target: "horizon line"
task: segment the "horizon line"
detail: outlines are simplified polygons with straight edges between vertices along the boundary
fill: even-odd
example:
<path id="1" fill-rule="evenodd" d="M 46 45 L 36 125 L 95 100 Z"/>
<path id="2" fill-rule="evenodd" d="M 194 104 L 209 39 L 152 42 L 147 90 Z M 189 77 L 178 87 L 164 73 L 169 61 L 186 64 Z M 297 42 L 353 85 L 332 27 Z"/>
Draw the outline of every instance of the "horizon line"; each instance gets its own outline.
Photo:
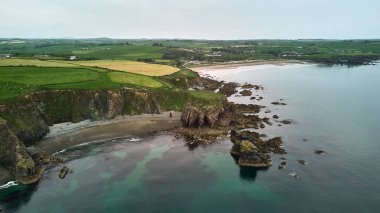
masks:
<path id="1" fill-rule="evenodd" d="M 105 37 L 0 37 L 0 39 L 4 39 L 11 40 L 9 39 L 31 40 L 39 40 L 37 39 L 44 40 L 51 39 L 56 40 L 60 39 L 61 40 L 74 40 L 99 39 L 120 40 L 189 40 L 210 41 L 244 41 L 265 40 L 288 40 L 292 41 L 301 40 L 324 40 L 329 41 L 327 40 L 338 41 L 359 40 L 380 40 L 380 38 L 272 38 L 268 39 L 260 38 L 250 38 L 228 39 L 217 39 L 195 38 L 125 38 Z"/>

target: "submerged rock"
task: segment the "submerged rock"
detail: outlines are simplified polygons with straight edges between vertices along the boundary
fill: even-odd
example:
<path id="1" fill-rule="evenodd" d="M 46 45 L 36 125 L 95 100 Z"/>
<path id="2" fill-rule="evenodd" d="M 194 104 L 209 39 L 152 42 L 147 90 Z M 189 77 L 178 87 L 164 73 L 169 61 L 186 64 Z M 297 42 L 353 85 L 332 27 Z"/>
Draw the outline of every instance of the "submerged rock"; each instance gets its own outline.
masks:
<path id="1" fill-rule="evenodd" d="M 279 122 L 285 125 L 288 125 L 293 124 L 296 122 L 290 119 L 285 119 L 280 121 Z"/>
<path id="2" fill-rule="evenodd" d="M 305 165 L 309 164 L 309 162 L 304 160 L 297 160 L 297 162 L 303 165 Z"/>
<path id="3" fill-rule="evenodd" d="M 59 173 L 59 177 L 62 179 L 64 179 L 66 175 L 67 175 L 69 171 L 68 167 L 64 166 L 65 167 L 62 167 Z"/>
<path id="4" fill-rule="evenodd" d="M 264 122 L 269 125 L 272 126 L 272 122 L 270 122 L 269 118 L 263 118 L 263 122 Z"/>
<path id="5" fill-rule="evenodd" d="M 240 92 L 239 93 L 243 96 L 251 96 L 252 94 L 253 93 L 249 90 L 244 90 Z"/>
<path id="6" fill-rule="evenodd" d="M 315 154 L 325 154 L 325 151 L 319 150 L 314 151 Z"/>
<path id="7" fill-rule="evenodd" d="M 286 105 L 286 103 L 280 102 L 273 102 L 270 104 L 275 105 Z"/>
<path id="8" fill-rule="evenodd" d="M 294 171 L 292 171 L 288 174 L 293 177 L 297 178 L 300 176 Z"/>
<path id="9" fill-rule="evenodd" d="M 280 116 L 276 115 L 271 116 L 275 119 L 279 119 L 279 117 Z"/>

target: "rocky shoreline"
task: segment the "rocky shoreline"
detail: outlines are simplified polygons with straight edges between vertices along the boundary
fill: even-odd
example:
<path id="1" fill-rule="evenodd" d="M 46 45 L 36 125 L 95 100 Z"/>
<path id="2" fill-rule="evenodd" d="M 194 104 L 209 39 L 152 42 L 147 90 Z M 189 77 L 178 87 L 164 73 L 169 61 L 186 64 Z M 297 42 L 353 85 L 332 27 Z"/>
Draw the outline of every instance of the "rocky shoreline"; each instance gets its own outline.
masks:
<path id="1" fill-rule="evenodd" d="M 286 154 L 281 137 L 275 137 L 265 141 L 260 138 L 263 136 L 251 129 L 265 128 L 265 124 L 273 125 L 269 118 L 261 118 L 257 115 L 264 106 L 252 104 L 237 104 L 228 102 L 226 98 L 220 106 L 211 108 L 195 106 L 188 104 L 185 108 L 181 118 L 184 127 L 174 130 L 174 133 L 177 138 L 183 138 L 189 147 L 193 148 L 201 144 L 211 144 L 226 138 L 229 136 L 233 145 L 231 150 L 231 154 L 237 161 L 239 165 L 243 167 L 266 168 L 272 166 L 270 153 L 282 154 Z M 262 86 L 248 84 L 240 85 L 234 82 L 219 82 L 215 80 L 210 79 L 203 81 L 203 87 L 208 88 L 207 83 L 211 81 L 211 85 L 219 85 L 217 92 L 223 94 L 228 97 L 237 93 L 237 87 L 243 88 L 245 92 L 248 96 L 252 95 L 251 90 L 263 90 Z"/>
<path id="2" fill-rule="evenodd" d="M 29 184 L 36 182 L 41 178 L 45 168 L 59 164 L 62 160 L 54 158 L 51 152 L 27 151 L 26 146 L 32 146 L 49 132 L 49 125 L 65 122 L 77 122 L 88 119 L 94 120 L 105 119 L 113 119 L 118 116 L 144 113 L 153 114 L 159 114 L 166 110 L 165 103 L 165 94 L 159 94 L 133 89 L 124 89 L 115 91 L 53 91 L 39 92 L 27 95 L 19 101 L 6 104 L 0 108 L 0 116 L 6 119 L 1 119 L 0 132 L 3 141 L 0 147 L 0 152 L 4 154 L 1 159 L 3 164 L 20 183 Z M 187 102 L 180 118 L 183 127 L 172 130 L 176 138 L 184 138 L 189 147 L 195 147 L 201 144 L 211 144 L 230 136 L 233 146 L 231 153 L 238 161 L 240 166 L 247 167 L 261 168 L 271 166 L 271 160 L 270 153 L 285 154 L 282 145 L 282 139 L 277 137 L 264 142 L 257 133 L 250 130 L 259 129 L 272 124 L 268 118 L 261 118 L 257 115 L 263 107 L 255 104 L 235 104 L 227 101 L 227 97 L 237 93 L 237 88 L 242 88 L 246 95 L 251 95 L 253 90 L 263 90 L 263 86 L 247 84 L 241 85 L 233 82 L 229 83 L 201 77 L 192 83 L 191 88 L 218 92 L 225 96 L 218 103 L 206 104 L 191 101 Z M 60 109 L 69 103 L 70 110 Z M 53 95 L 61 98 L 51 99 Z M 172 129 L 172 127 L 168 129 L 158 129 L 162 131 Z M 174 99 L 179 94 L 172 94 Z M 5 152 L 8 148 L 12 152 Z"/>

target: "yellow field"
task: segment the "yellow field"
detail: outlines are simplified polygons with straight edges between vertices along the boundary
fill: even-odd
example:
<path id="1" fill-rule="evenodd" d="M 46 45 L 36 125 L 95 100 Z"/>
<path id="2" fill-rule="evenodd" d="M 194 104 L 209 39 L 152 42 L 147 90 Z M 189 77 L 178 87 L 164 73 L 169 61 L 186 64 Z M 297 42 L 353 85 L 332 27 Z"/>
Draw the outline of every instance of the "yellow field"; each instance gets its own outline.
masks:
<path id="1" fill-rule="evenodd" d="M 161 76 L 171 74 L 178 71 L 180 69 L 169 66 L 164 65 L 152 64 L 145 63 L 132 61 L 120 60 L 95 60 L 93 61 L 79 61 L 73 62 L 73 63 L 84 66 L 93 67 L 98 67 L 105 68 L 113 70 L 129 72 L 134 73 L 151 76 Z"/>
<path id="2" fill-rule="evenodd" d="M 31 66 L 50 67 L 75 67 L 79 65 L 74 65 L 66 62 L 56 61 L 52 60 L 46 61 L 35 59 L 0 59 L 0 66 Z"/>

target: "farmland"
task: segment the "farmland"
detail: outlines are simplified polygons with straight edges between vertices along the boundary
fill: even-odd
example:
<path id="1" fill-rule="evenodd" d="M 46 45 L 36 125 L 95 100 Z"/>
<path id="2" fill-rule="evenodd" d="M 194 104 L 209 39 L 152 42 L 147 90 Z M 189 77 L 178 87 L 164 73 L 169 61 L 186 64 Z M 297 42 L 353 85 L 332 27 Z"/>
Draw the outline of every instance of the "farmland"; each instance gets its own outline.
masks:
<path id="1" fill-rule="evenodd" d="M 44 60 L 33 59 L 13 58 L 11 59 L 0 59 L 0 66 L 29 66 L 48 67 L 75 67 L 79 65 L 74 65 L 66 62 L 64 61 Z"/>
<path id="2" fill-rule="evenodd" d="M 113 71 L 99 68 L 83 67 L 47 67 L 25 66 L 6 66 L 0 67 L 0 101 L 4 101 L 36 90 L 57 89 L 105 89 L 126 87 L 156 89 L 169 87 L 169 84 L 164 83 L 160 80 L 153 77 L 137 74 L 125 72 Z"/>
<path id="3" fill-rule="evenodd" d="M 82 66 L 93 67 L 99 67 L 108 69 L 113 70 L 122 71 L 139 74 L 151 76 L 159 76 L 168 75 L 176 72 L 180 69 L 165 65 L 154 64 L 150 64 L 139 62 L 134 61 L 118 60 L 96 60 L 94 61 L 84 61 L 74 62 L 74 64 L 77 64 Z"/>
<path id="4" fill-rule="evenodd" d="M 235 40 L 226 41 L 208 40 L 151 40 L 115 39 L 99 38 L 92 39 L 1 39 L 0 46 L 0 101 L 11 99 L 35 90 L 58 89 L 105 89 L 126 87 L 152 89 L 168 89 L 172 88 L 185 89 L 191 80 L 196 78 L 196 74 L 185 68 L 195 64 L 209 64 L 236 61 L 244 62 L 262 60 L 298 60 L 329 64 L 355 65 L 370 64 L 380 58 L 380 40 Z M 208 94 L 202 94 L 194 93 L 193 97 L 205 99 Z"/>

